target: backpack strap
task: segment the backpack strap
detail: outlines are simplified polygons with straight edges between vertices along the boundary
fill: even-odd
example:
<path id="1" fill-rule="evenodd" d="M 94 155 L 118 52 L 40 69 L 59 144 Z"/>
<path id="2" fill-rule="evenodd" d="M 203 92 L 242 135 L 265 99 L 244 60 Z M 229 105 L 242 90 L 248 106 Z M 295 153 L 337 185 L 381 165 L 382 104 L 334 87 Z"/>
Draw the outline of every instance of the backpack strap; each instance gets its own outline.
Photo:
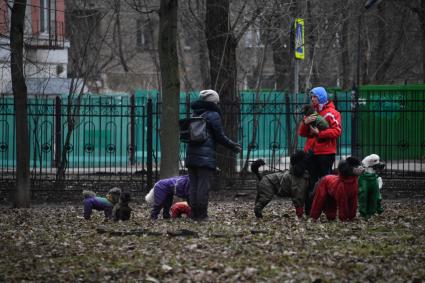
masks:
<path id="1" fill-rule="evenodd" d="M 205 119 L 207 119 L 203 116 L 207 111 L 203 112 L 202 114 L 198 115 L 194 116 L 196 115 L 192 115 L 191 117 L 201 117 Z"/>

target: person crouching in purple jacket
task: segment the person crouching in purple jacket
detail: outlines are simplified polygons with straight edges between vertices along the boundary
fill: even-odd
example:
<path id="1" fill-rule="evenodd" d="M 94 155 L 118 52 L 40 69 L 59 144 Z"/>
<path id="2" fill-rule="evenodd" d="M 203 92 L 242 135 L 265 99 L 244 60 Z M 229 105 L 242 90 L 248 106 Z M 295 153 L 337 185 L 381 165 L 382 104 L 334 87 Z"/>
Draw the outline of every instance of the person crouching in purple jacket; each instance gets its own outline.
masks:
<path id="1" fill-rule="evenodd" d="M 188 174 L 183 176 L 175 176 L 170 178 L 159 180 L 145 197 L 146 202 L 153 206 L 151 213 L 151 219 L 156 220 L 162 208 L 163 212 L 163 219 L 170 219 L 170 209 L 173 203 L 173 199 L 174 195 L 180 198 L 187 200 L 189 196 L 189 178 Z"/>
<path id="2" fill-rule="evenodd" d="M 105 219 L 112 219 L 112 214 L 113 206 L 118 202 L 121 192 L 120 188 L 115 187 L 111 189 L 105 197 L 99 197 L 93 192 L 88 190 L 84 190 L 83 193 L 84 198 L 83 202 L 84 208 L 84 219 L 89 220 L 91 217 L 93 209 L 100 211 L 104 211 Z"/>

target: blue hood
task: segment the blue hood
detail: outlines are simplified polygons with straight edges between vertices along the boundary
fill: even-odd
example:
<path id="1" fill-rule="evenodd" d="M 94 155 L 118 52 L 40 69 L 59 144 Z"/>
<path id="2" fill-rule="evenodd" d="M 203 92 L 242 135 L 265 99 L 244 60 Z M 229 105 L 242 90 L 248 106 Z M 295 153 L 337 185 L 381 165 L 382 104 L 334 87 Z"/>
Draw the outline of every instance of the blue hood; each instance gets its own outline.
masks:
<path id="1" fill-rule="evenodd" d="M 319 104 L 323 105 L 327 103 L 328 101 L 328 96 L 326 91 L 325 88 L 321 87 L 315 87 L 310 91 L 310 95 L 312 96 L 316 96 L 318 98 Z"/>

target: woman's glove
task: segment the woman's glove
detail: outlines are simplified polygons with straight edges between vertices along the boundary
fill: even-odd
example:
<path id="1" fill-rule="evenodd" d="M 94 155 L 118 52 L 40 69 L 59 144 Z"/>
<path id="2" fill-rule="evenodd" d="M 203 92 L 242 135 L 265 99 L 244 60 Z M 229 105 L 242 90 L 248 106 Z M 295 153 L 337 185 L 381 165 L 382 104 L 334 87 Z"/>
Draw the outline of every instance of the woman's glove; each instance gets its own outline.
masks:
<path id="1" fill-rule="evenodd" d="M 238 153 L 240 153 L 242 150 L 242 146 L 239 144 L 235 144 L 233 150 L 233 152 Z"/>
<path id="2" fill-rule="evenodd" d="M 317 119 L 317 116 L 313 114 L 304 118 L 304 124 L 309 125 L 309 124 Z"/>

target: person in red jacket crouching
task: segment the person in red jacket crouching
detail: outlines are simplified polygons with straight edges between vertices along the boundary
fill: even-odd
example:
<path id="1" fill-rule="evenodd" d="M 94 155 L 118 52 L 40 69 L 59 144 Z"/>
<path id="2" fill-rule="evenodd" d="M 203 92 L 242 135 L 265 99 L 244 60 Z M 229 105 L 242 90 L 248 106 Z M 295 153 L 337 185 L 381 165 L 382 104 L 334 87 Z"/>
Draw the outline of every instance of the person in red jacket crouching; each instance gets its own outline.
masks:
<path id="1" fill-rule="evenodd" d="M 328 99 L 328 95 L 326 91 L 323 87 L 315 87 L 310 92 L 311 104 L 318 114 L 326 120 L 330 127 L 320 129 L 314 126 L 313 126 L 318 116 L 316 115 L 305 116 L 299 128 L 299 135 L 307 138 L 304 151 L 310 153 L 310 160 L 308 170 L 310 174 L 310 185 L 308 189 L 310 195 L 311 194 L 317 181 L 322 177 L 331 173 L 337 149 L 337 138 L 341 136 L 342 132 L 341 115 L 335 108 L 334 103 Z M 309 216 L 312 199 L 308 196 L 305 201 L 305 213 Z"/>
<path id="2" fill-rule="evenodd" d="M 354 219 L 356 215 L 358 204 L 358 177 L 363 173 L 364 169 L 359 160 L 353 157 L 349 157 L 345 160 L 341 160 L 338 166 L 338 175 L 327 175 L 318 181 L 314 190 L 314 196 L 310 215 L 313 220 L 317 220 L 320 216 L 322 212 L 324 212 L 328 220 L 335 220 L 336 218 L 337 210 L 340 221 L 350 221 Z"/>
<path id="3" fill-rule="evenodd" d="M 182 215 L 186 215 L 186 216 L 188 219 L 191 215 L 191 209 L 187 202 L 183 201 L 184 202 L 177 202 L 172 205 L 170 210 L 171 212 L 171 218 L 175 219 L 178 218 L 182 217 Z"/>

